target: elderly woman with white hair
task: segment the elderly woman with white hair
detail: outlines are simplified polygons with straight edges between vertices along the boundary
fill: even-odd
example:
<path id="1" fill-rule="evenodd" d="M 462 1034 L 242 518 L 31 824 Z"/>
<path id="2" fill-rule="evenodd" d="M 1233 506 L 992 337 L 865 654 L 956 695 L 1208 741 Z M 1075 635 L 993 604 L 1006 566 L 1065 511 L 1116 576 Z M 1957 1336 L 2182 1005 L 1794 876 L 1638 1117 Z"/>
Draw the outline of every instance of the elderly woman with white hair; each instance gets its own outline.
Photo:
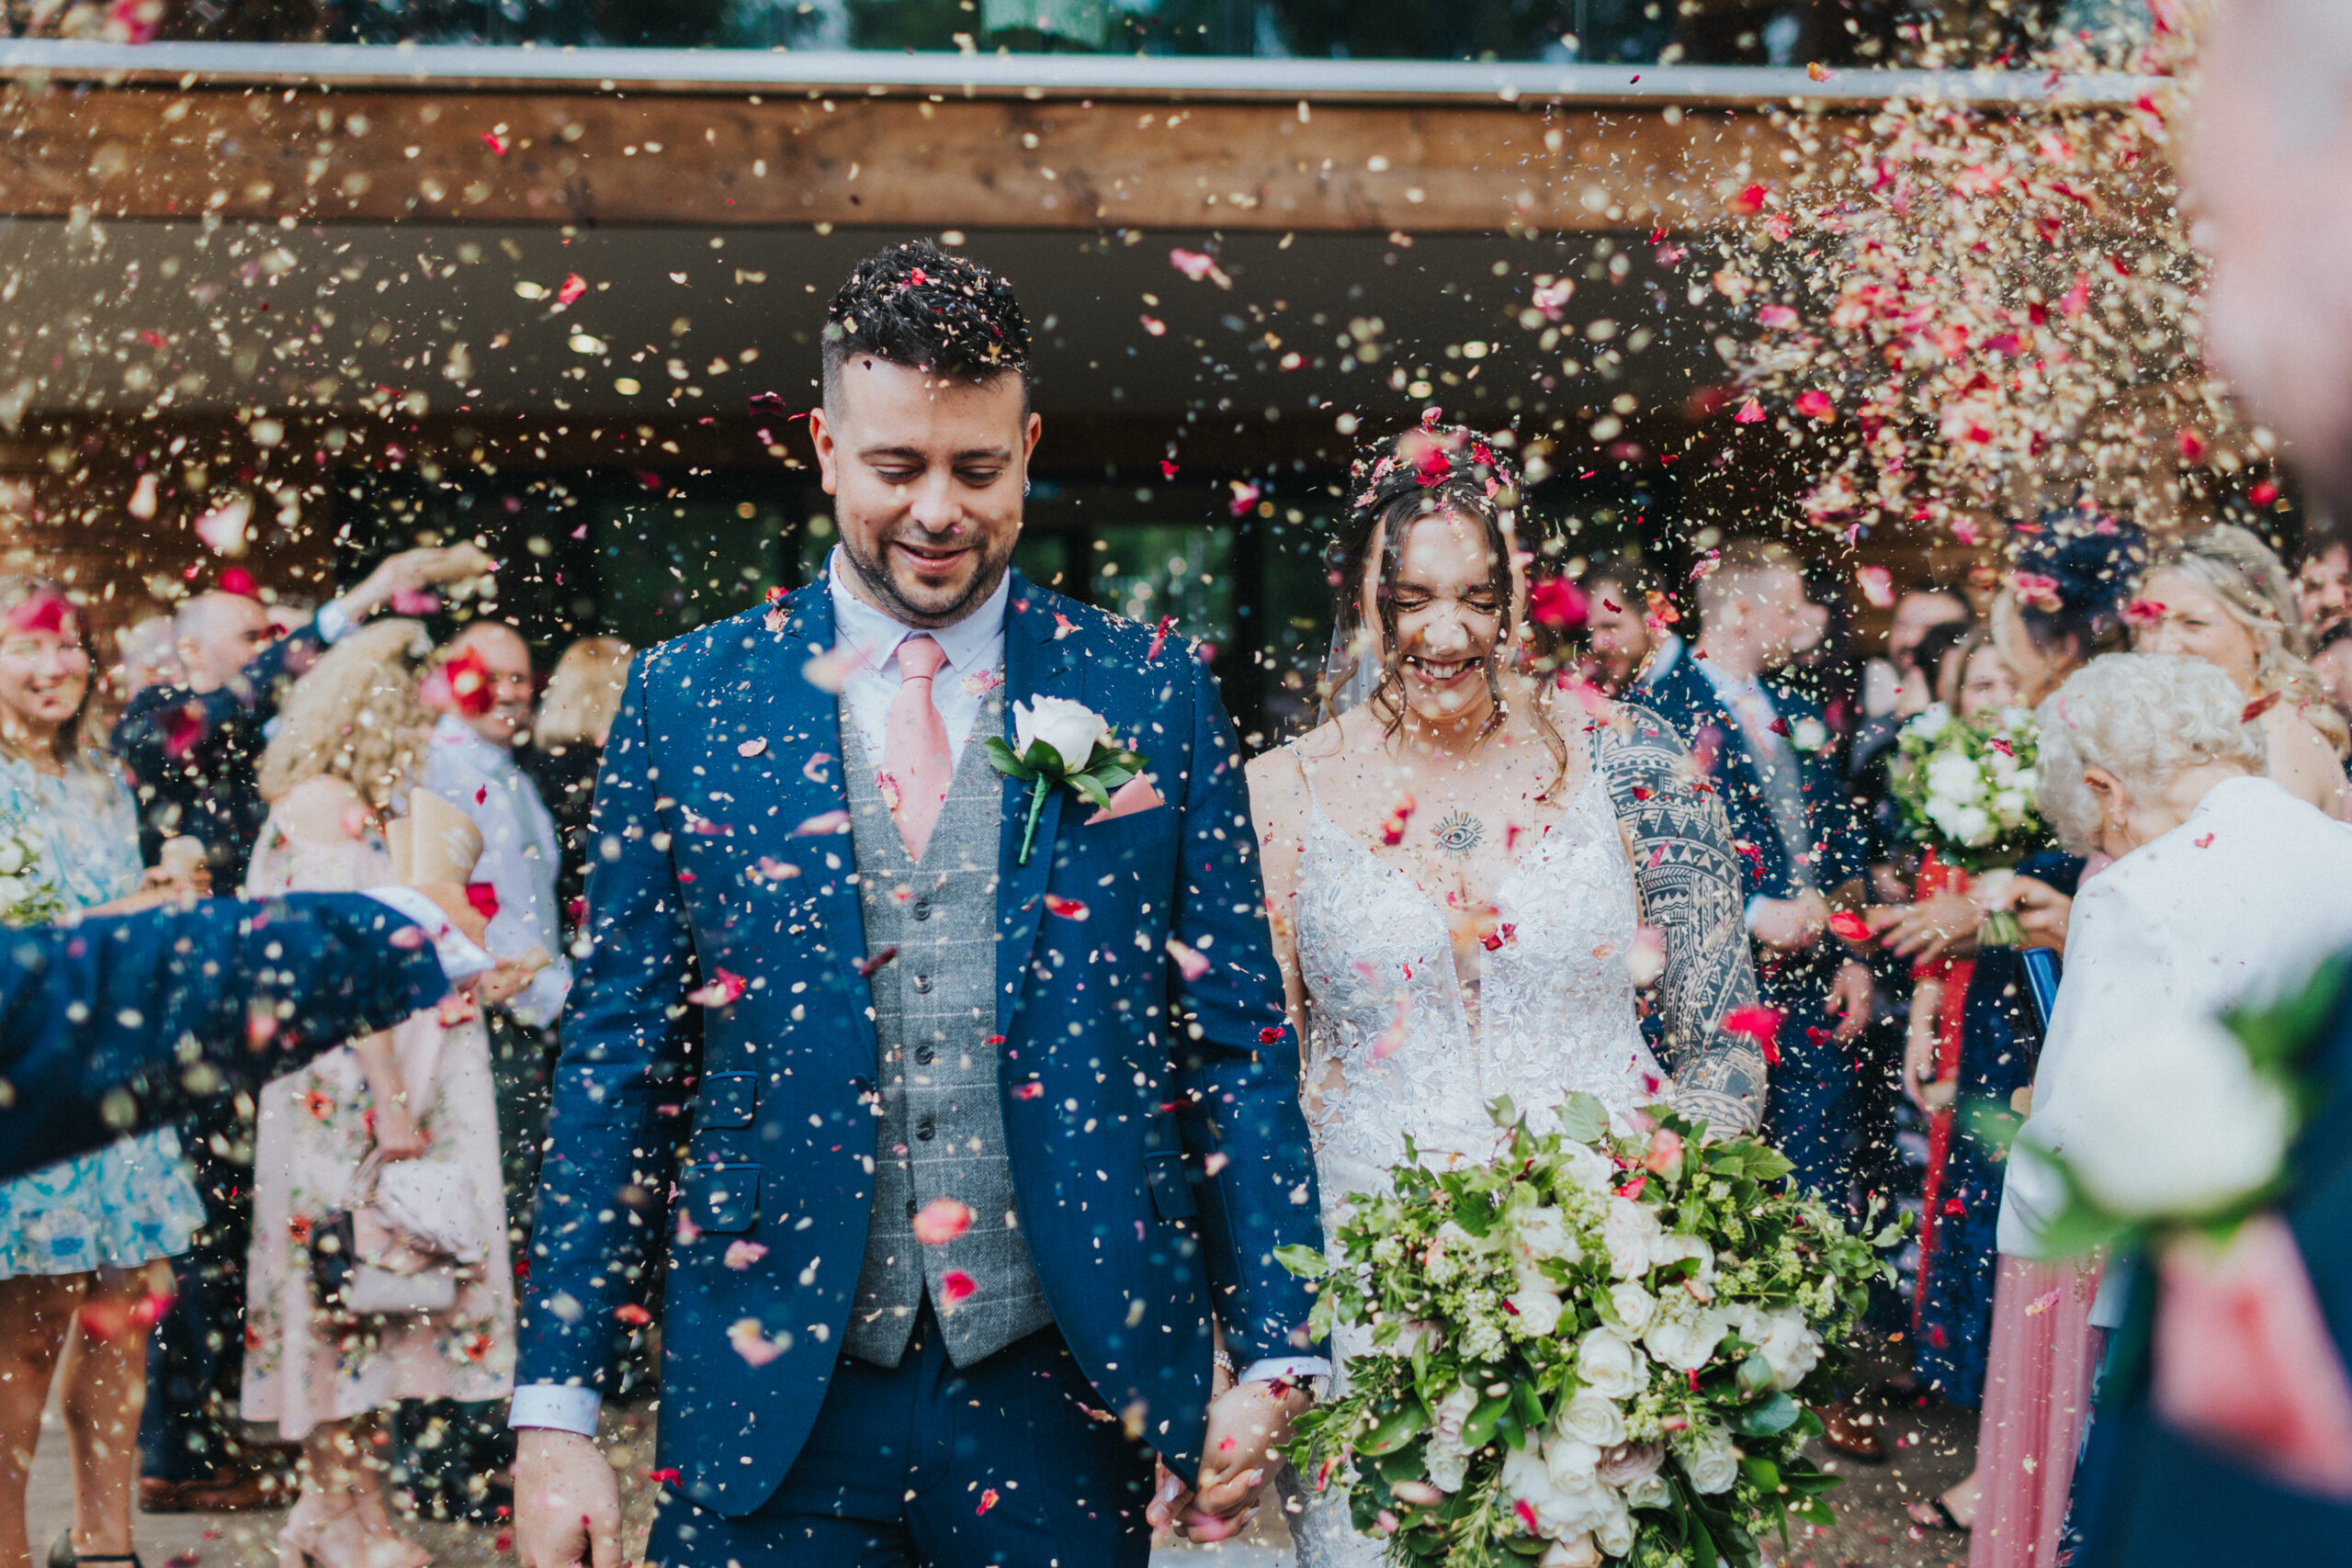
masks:
<path id="1" fill-rule="evenodd" d="M 1990 1376 L 1979 1462 L 1995 1493 L 2008 1476 L 2034 1495 L 1980 1516 L 1971 1564 L 2052 1562 L 2100 1342 L 2090 1312 L 2100 1264 L 2058 1257 L 2052 1227 L 2067 1202 L 2067 1180 L 2052 1156 L 2097 1180 L 2094 1196 L 2120 1212 L 2166 1209 L 2198 1182 L 2227 1188 L 2237 1167 L 2265 1156 L 2245 1146 L 2226 1107 L 2257 1096 L 2249 1065 L 2219 1031 L 2192 1036 L 2203 1048 L 2154 1050 L 2183 1038 L 2176 1021 L 2205 1017 L 2300 980 L 2322 957 L 2352 942 L 2352 831 L 2266 776 L 2266 735 L 2231 676 L 2205 660 L 2176 655 L 2113 654 L 2091 661 L 2039 706 L 2041 812 L 2071 850 L 2112 856 L 2112 863 L 2081 884 L 2066 936 L 2067 964 L 2035 1077 L 2030 1113 L 2012 1151 L 1997 1230 L 2001 1267 Z M 2170 1109 L 2152 1121 L 2131 1109 L 2154 1103 Z"/>

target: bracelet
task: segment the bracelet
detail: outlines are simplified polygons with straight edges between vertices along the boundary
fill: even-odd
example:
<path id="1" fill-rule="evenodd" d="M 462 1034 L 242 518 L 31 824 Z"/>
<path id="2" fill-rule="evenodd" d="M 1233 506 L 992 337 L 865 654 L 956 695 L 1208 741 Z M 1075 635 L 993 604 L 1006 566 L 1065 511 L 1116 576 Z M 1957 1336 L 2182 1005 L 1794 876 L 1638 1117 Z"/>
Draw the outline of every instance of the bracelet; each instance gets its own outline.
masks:
<path id="1" fill-rule="evenodd" d="M 1220 1347 L 1213 1349 L 1213 1361 L 1216 1367 L 1225 1371 L 1229 1377 L 1238 1381 L 1237 1365 L 1229 1351 Z"/>

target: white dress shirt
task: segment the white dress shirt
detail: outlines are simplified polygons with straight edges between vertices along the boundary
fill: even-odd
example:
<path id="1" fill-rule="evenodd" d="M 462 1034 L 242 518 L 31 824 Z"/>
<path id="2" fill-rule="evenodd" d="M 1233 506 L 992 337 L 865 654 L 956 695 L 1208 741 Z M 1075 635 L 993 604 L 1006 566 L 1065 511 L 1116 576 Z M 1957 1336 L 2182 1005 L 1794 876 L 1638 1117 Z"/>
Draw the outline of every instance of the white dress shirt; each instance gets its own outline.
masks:
<path id="1" fill-rule="evenodd" d="M 489 926 L 487 946 L 501 959 L 521 958 L 537 947 L 553 961 L 506 1005 L 516 1019 L 534 1027 L 546 1028 L 559 1017 L 571 980 L 555 887 L 559 851 L 554 824 L 532 781 L 521 771 L 510 749 L 486 742 L 458 718 L 444 715 L 431 732 L 423 786 L 463 811 L 481 831 L 484 845 L 473 877 L 492 886 L 500 908 Z"/>
<path id="2" fill-rule="evenodd" d="M 854 593 L 844 581 L 837 551 L 828 563 L 828 586 L 835 619 L 836 652 L 848 660 L 840 695 L 847 720 L 854 725 L 869 757 L 878 761 L 885 750 L 889 710 L 902 682 L 897 649 L 910 636 L 928 635 L 940 645 L 948 665 L 933 682 L 933 699 L 956 762 L 978 723 L 1002 663 L 1010 577 L 967 617 L 947 627 L 910 629 Z M 510 1427 L 555 1428 L 593 1436 L 601 1408 L 601 1394 L 588 1387 L 541 1383 L 518 1386 L 511 1399 Z M 1282 1357 L 1257 1360 L 1242 1371 L 1241 1381 L 1304 1380 L 1329 1375 L 1329 1362 L 1317 1357 Z"/>

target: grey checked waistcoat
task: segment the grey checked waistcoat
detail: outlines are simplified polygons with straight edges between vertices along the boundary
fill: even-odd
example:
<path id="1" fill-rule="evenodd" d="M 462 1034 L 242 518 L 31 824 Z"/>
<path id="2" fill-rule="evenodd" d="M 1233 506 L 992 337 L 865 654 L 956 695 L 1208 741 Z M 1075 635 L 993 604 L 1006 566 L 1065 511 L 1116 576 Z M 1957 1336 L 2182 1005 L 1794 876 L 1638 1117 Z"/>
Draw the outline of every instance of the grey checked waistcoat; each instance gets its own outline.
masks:
<path id="1" fill-rule="evenodd" d="M 847 789 L 868 960 L 897 950 L 869 978 L 879 1058 L 876 1078 L 880 1093 L 874 1207 L 845 1350 L 861 1360 L 895 1368 L 902 1357 L 926 1292 L 955 1364 L 965 1367 L 1052 1323 L 1017 1223 L 1012 1174 L 1002 1136 L 996 1043 L 997 907 L 1002 779 L 988 761 L 983 739 L 1001 726 L 1001 706 L 992 701 L 973 728 L 920 864 L 911 863 L 853 719 L 842 715 Z M 970 1229 L 952 1241 L 918 1242 L 910 1225 L 918 1210 L 938 1199 L 956 1199 L 971 1210 Z M 958 1302 L 944 1282 L 951 1273 L 968 1278 L 973 1290 Z"/>

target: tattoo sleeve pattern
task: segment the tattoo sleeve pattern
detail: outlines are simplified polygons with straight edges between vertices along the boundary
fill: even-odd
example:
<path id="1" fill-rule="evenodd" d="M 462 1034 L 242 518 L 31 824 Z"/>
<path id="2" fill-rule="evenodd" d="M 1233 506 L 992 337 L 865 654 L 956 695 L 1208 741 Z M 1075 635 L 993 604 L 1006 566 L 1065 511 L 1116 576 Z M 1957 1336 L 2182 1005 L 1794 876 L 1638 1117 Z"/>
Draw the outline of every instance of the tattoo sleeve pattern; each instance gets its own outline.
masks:
<path id="1" fill-rule="evenodd" d="M 1646 708 L 1621 704 L 1592 726 L 1594 764 L 1603 773 L 1617 816 L 1631 839 L 1642 919 L 1664 935 L 1664 967 L 1657 990 L 1664 1064 L 1675 1078 L 1677 1106 L 1726 1136 L 1755 1130 L 1765 1102 L 1767 1071 L 1760 1042 L 1725 1029 L 1726 1018 L 1758 1003 L 1758 990 L 1746 924 L 1743 869 L 1721 798 L 1671 726 Z"/>

